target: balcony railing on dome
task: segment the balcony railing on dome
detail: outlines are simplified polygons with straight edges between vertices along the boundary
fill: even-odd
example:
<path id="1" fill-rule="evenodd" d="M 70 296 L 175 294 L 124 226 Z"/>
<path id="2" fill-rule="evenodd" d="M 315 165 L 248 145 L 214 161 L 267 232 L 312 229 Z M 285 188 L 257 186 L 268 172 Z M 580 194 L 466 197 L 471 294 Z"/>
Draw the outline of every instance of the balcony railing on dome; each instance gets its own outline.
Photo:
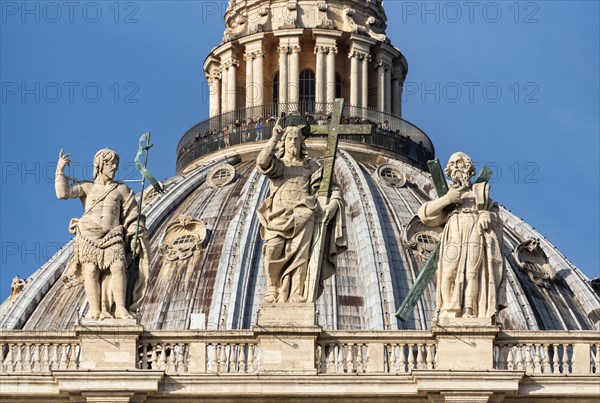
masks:
<path id="1" fill-rule="evenodd" d="M 333 104 L 300 103 L 302 104 L 274 104 L 238 109 L 218 115 L 198 123 L 186 132 L 177 146 L 177 173 L 193 161 L 206 155 L 224 148 L 249 142 L 265 140 L 270 138 L 276 117 L 283 114 L 300 116 L 303 121 L 312 125 L 330 124 L 330 116 L 327 111 L 331 111 Z M 342 117 L 342 123 L 372 123 L 377 126 L 374 135 L 351 139 L 341 136 L 342 140 L 358 142 L 381 147 L 406 156 L 420 166 L 425 167 L 428 160 L 432 159 L 435 154 L 432 142 L 422 130 L 402 118 L 373 109 L 345 105 Z"/>

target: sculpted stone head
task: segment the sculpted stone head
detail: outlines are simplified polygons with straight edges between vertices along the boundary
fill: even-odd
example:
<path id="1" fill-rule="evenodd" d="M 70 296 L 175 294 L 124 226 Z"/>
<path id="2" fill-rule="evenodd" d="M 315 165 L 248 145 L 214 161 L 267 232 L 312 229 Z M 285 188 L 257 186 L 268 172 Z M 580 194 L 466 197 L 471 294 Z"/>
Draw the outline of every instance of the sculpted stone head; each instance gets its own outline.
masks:
<path id="1" fill-rule="evenodd" d="M 113 179 L 118 167 L 120 160 L 118 155 L 115 151 L 108 149 L 100 149 L 96 154 L 93 161 L 94 169 L 93 173 L 94 179 L 95 181 L 101 173 Z"/>
<path id="2" fill-rule="evenodd" d="M 466 154 L 462 152 L 457 152 L 452 154 L 444 171 L 447 176 L 452 179 L 453 186 L 462 187 L 469 187 L 471 178 L 475 175 L 475 169 L 471 158 Z"/>
<path id="3" fill-rule="evenodd" d="M 283 158 L 286 154 L 298 160 L 304 160 L 308 155 L 306 148 L 305 139 L 300 128 L 295 126 L 288 126 L 285 130 L 278 144 L 278 157 Z"/>

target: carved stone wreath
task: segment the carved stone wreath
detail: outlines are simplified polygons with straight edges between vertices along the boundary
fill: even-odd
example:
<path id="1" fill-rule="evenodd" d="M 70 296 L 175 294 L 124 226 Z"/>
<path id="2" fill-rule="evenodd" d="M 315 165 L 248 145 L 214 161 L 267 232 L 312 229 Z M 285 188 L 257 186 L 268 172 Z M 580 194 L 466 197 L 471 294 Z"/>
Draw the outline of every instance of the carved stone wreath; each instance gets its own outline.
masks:
<path id="1" fill-rule="evenodd" d="M 188 259 L 194 252 L 203 248 L 203 244 L 207 234 L 206 227 L 202 221 L 185 215 L 181 215 L 167 227 L 166 234 L 160 246 L 160 251 L 164 258 L 171 261 Z"/>

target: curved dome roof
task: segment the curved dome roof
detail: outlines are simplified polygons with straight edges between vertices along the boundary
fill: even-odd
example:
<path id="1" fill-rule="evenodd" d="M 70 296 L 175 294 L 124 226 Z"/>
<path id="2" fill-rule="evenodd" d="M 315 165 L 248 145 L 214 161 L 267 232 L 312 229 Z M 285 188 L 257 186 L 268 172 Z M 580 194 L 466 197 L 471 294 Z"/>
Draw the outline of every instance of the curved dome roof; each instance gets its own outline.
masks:
<path id="1" fill-rule="evenodd" d="M 229 148 L 207 156 L 184 174 L 174 177 L 164 182 L 167 192 L 163 195 L 148 194 L 144 199 L 152 250 L 151 272 L 148 292 L 140 312 L 140 322 L 148 329 L 168 329 L 211 328 L 232 329 L 249 328 L 255 323 L 265 285 L 261 253 L 262 244 L 255 210 L 268 193 L 268 181 L 256 171 L 254 160 L 263 143 L 257 142 Z M 377 147 L 353 142 L 341 142 L 334 177 L 344 195 L 349 239 L 348 251 L 338 257 L 337 275 L 326 282 L 324 292 L 317 302 L 319 324 L 326 329 L 373 330 L 396 329 L 424 329 L 430 326 L 435 307 L 435 284 L 430 284 L 407 322 L 399 322 L 393 314 L 411 287 L 438 233 L 422 226 L 413 218 L 421 204 L 435 196 L 429 174 L 398 155 Z M 588 279 L 535 230 L 505 209 L 500 209 L 506 226 L 503 248 L 507 269 L 509 307 L 501 312 L 499 319 L 504 328 L 538 330 L 593 329 L 600 321 L 600 298 L 593 292 Z M 1 308 L 4 314 L 0 323 L 3 328 L 48 329 L 70 329 L 87 308 L 83 288 L 66 289 L 59 280 L 71 252 L 70 242 L 31 277 L 25 289 L 12 304 L 6 301 Z M 324 150 L 325 141 L 308 140 L 310 155 L 317 156 Z"/>

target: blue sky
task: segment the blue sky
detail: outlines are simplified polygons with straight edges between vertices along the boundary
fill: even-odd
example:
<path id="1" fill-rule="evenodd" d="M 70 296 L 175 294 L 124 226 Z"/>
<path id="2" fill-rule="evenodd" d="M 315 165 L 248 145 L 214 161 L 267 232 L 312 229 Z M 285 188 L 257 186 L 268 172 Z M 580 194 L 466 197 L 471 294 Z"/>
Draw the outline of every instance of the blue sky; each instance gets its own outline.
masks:
<path id="1" fill-rule="evenodd" d="M 28 277 L 69 239 L 68 220 L 83 213 L 77 201 L 58 201 L 54 195 L 53 176 L 59 149 L 63 146 L 76 164 L 70 173 L 80 178 L 91 178 L 90 162 L 98 148 L 113 147 L 121 156 L 120 179 L 132 179 L 137 138 L 145 131 L 152 130 L 153 142 L 149 167 L 159 180 L 175 174 L 175 146 L 185 131 L 208 114 L 208 92 L 202 70 L 203 59 L 220 41 L 224 27 L 222 21 L 226 1 L 77 1 L 66 7 L 63 2 L 1 1 L 0 37 L 0 123 L 1 145 L 0 242 L 1 246 L 0 299 L 8 297 L 12 276 Z M 403 116 L 428 133 L 442 162 L 457 149 L 469 153 L 479 165 L 489 164 L 498 172 L 492 188 L 493 197 L 546 236 L 555 246 L 590 277 L 599 276 L 599 161 L 600 59 L 599 1 L 452 2 L 386 1 L 389 37 L 408 59 L 410 69 L 405 87 Z"/>

